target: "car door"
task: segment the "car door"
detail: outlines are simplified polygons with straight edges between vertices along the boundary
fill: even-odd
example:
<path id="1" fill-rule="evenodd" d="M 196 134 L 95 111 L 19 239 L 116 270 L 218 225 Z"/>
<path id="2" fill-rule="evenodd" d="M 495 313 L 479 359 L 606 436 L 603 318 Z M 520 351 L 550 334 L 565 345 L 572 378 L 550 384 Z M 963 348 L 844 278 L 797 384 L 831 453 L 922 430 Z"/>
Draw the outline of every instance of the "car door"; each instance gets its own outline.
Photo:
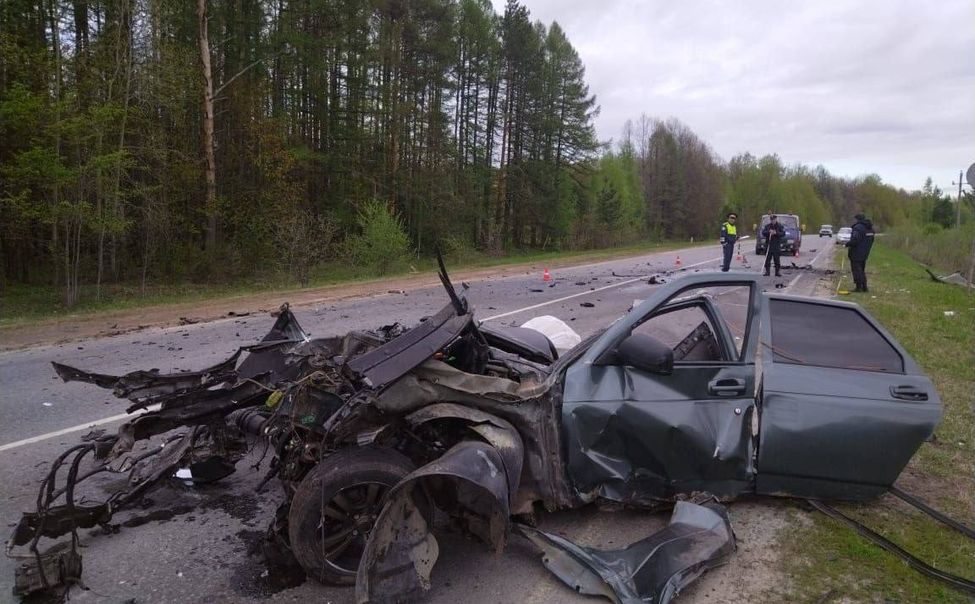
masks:
<path id="1" fill-rule="evenodd" d="M 567 368 L 564 383 L 562 427 L 567 459 L 567 472 L 576 492 L 587 498 L 598 497 L 631 503 L 671 498 L 701 490 L 729 497 L 752 488 L 754 442 L 752 426 L 755 386 L 755 350 L 757 346 L 759 298 L 756 277 L 749 275 L 697 275 L 664 287 L 610 327 L 584 354 Z M 668 340 L 676 355 L 670 374 L 656 373 L 627 364 L 616 355 L 620 344 L 639 331 Z M 701 294 L 702 290 L 727 291 L 728 300 L 718 300 Z M 737 317 L 729 322 L 727 309 Z"/>
<path id="2" fill-rule="evenodd" d="M 760 430 L 756 487 L 759 493 L 819 498 L 865 499 L 880 495 L 889 487 L 941 418 L 942 408 L 936 389 L 902 347 L 862 309 L 851 303 L 769 296 L 764 300 L 762 336 L 762 379 L 759 404 Z"/>

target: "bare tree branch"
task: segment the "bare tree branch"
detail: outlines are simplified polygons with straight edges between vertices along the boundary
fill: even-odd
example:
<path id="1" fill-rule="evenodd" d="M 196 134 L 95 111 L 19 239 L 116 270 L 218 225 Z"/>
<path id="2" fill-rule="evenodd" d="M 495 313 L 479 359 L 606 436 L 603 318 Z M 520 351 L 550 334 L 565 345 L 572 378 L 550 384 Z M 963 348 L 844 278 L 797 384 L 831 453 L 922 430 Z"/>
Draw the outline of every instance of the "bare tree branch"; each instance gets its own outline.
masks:
<path id="1" fill-rule="evenodd" d="M 228 86 L 250 69 L 263 62 L 277 57 L 285 53 L 287 51 L 281 51 L 257 60 L 246 66 L 235 74 L 225 82 L 214 90 L 211 96 L 211 100 L 216 100 L 216 97 Z"/>

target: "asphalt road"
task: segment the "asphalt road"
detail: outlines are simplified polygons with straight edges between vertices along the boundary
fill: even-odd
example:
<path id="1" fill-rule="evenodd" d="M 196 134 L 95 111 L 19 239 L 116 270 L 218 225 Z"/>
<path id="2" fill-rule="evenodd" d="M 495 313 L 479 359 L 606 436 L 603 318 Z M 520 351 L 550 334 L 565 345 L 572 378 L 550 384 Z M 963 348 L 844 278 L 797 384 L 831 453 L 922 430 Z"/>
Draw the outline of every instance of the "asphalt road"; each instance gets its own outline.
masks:
<path id="1" fill-rule="evenodd" d="M 208 487 L 166 487 L 152 493 L 150 508 L 121 514 L 112 520 L 123 525 L 116 534 L 83 531 L 86 591 L 72 590 L 72 602 L 245 602 L 305 600 L 350 602 L 353 590 L 268 576 L 256 549 L 279 498 L 273 486 L 258 494 L 254 489 L 262 473 L 249 470 L 245 459 L 234 476 Z M 136 369 L 157 368 L 164 372 L 205 367 L 232 354 L 238 347 L 258 340 L 274 323 L 271 316 L 249 316 L 181 327 L 148 330 L 100 339 L 0 353 L 0 484 L 4 484 L 0 518 L 8 528 L 33 504 L 39 481 L 49 461 L 96 425 L 109 431 L 116 428 L 126 403 L 89 384 L 62 384 L 49 365 L 54 360 L 92 371 L 118 374 Z M 681 268 L 686 272 L 716 270 L 721 250 L 715 245 L 556 270 L 551 283 L 542 282 L 542 266 L 522 274 L 470 283 L 467 296 L 482 319 L 516 325 L 541 314 L 557 315 L 584 337 L 622 315 L 634 301 L 646 298 L 656 286 L 647 285 L 647 276 Z M 565 588 L 540 565 L 537 552 L 514 536 L 505 554 L 496 558 L 477 544 L 454 535 L 444 535 L 428 602 L 528 602 L 588 600 Z M 317 336 L 335 335 L 359 328 L 371 328 L 397 321 L 409 326 L 437 310 L 447 301 L 441 288 L 428 288 L 294 309 L 304 329 Z M 541 527 L 598 547 L 620 547 L 665 525 L 666 516 L 627 512 L 608 514 L 586 509 L 546 516 Z M 782 278 L 764 278 L 765 288 L 783 287 L 790 293 L 812 295 L 821 276 L 818 272 L 785 269 Z M 784 264 L 828 266 L 834 249 L 830 242 L 808 238 L 802 258 L 784 258 Z M 11 598 L 14 562 L 5 558 L 0 564 L 0 602 Z M 735 270 L 760 270 L 760 261 L 746 243 L 742 246 L 749 266 L 736 261 Z M 102 496 L 97 486 L 90 496 Z M 678 254 L 683 266 L 674 266 Z"/>

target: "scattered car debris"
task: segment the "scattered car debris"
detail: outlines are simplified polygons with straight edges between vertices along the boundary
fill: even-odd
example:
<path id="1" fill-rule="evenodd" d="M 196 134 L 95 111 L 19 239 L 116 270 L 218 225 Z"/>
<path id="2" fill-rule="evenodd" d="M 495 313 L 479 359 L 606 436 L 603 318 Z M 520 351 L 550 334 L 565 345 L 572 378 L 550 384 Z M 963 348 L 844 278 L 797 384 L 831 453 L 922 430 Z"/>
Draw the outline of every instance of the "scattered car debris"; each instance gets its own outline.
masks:
<path id="1" fill-rule="evenodd" d="M 129 412 L 141 411 L 113 434 L 95 436 L 58 455 L 41 481 L 35 510 L 23 513 L 7 544 L 7 554 L 18 559 L 15 589 L 22 595 L 77 581 L 81 574 L 78 529 L 109 526 L 113 514 L 144 501 L 146 494 L 173 480 L 214 481 L 230 475 L 254 438 L 264 443 L 273 458 L 260 486 L 275 480 L 283 486 L 280 506 L 268 530 L 268 548 L 322 582 L 355 586 L 357 601 L 412 600 L 430 588 L 430 574 L 438 556 L 435 517 L 444 516 L 495 551 L 502 551 L 512 530 L 512 518 L 547 510 L 575 508 L 600 500 L 652 510 L 678 501 L 671 524 L 659 533 L 614 553 L 582 548 L 540 531 L 517 528 L 545 551 L 561 551 L 546 564 L 563 579 L 575 564 L 587 590 L 620 599 L 665 602 L 696 576 L 727 558 L 734 546 L 724 509 L 715 503 L 696 504 L 682 500 L 706 492 L 723 501 L 743 494 L 869 500 L 885 492 L 941 418 L 941 402 L 932 384 L 907 353 L 858 306 L 840 302 L 763 294 L 758 275 L 702 273 L 670 282 L 606 328 L 572 346 L 568 326 L 547 320 L 519 327 L 478 323 L 466 299 L 452 286 L 441 259 L 440 277 L 450 302 L 411 329 L 397 324 L 325 338 L 310 338 L 286 304 L 264 338 L 204 370 L 164 374 L 153 368 L 114 376 L 53 364 L 62 380 L 92 383 L 127 401 Z M 715 283 L 745 290 L 745 332 L 738 342 L 711 297 L 696 292 Z M 667 344 L 638 328 L 659 316 L 685 336 Z M 127 475 L 101 503 L 87 481 L 102 473 Z M 860 338 L 856 357 L 847 356 L 832 335 Z M 41 551 L 40 539 L 72 536 L 64 545 Z M 689 308 L 705 319 L 685 323 L 672 319 Z M 762 398 L 755 397 L 759 362 L 763 381 Z M 808 398 L 828 404 L 796 405 Z"/>
<path id="2" fill-rule="evenodd" d="M 63 542 L 55 545 L 42 553 L 39 553 L 29 561 L 23 561 L 15 568 L 15 580 L 13 591 L 15 595 L 22 595 L 34 593 L 58 587 L 69 586 L 80 582 L 83 569 L 82 558 L 74 547 L 69 547 L 69 543 Z"/>
<path id="3" fill-rule="evenodd" d="M 653 275 L 648 279 L 647 284 L 652 285 L 664 284 L 668 282 L 667 278 L 657 275 Z"/>
<path id="4" fill-rule="evenodd" d="M 564 583 L 578 593 L 603 596 L 614 602 L 666 604 L 679 594 L 682 589 L 706 571 L 727 562 L 735 548 L 735 538 L 724 505 L 714 502 L 701 505 L 686 501 L 677 501 L 668 527 L 621 550 L 601 550 L 579 546 L 562 537 L 519 524 L 515 528 L 543 552 L 543 564 Z"/>
<path id="5" fill-rule="evenodd" d="M 192 319 L 184 317 L 180 317 L 178 323 L 180 326 L 196 324 L 200 322 L 200 319 Z"/>
<path id="6" fill-rule="evenodd" d="M 814 268 L 811 264 L 807 264 L 802 266 L 797 265 L 795 262 L 790 262 L 790 266 L 786 267 L 783 267 L 783 269 L 790 270 L 814 270 Z"/>
<path id="7" fill-rule="evenodd" d="M 106 432 L 105 429 L 94 429 L 82 436 L 80 440 L 83 442 L 89 442 L 96 441 L 104 437 Z"/>
<path id="8" fill-rule="evenodd" d="M 580 307 L 589 308 L 594 308 L 595 304 L 591 302 L 583 302 L 579 304 Z"/>
<path id="9" fill-rule="evenodd" d="M 975 285 L 966 279 L 961 273 L 957 272 L 942 276 L 938 276 L 925 266 L 925 270 L 934 281 L 947 284 L 959 285 L 964 287 L 975 288 Z"/>

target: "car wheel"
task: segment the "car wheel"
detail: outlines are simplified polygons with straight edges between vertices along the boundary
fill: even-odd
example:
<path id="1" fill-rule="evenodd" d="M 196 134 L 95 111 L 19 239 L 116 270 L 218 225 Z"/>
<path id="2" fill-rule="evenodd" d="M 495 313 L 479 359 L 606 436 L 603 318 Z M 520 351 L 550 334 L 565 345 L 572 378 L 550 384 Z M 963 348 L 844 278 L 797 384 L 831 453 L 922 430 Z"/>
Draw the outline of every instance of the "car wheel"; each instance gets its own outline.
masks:
<path id="1" fill-rule="evenodd" d="M 289 536 L 294 555 L 308 575 L 324 583 L 343 585 L 354 585 L 359 562 L 368 536 L 385 502 L 386 497 L 393 486 L 415 469 L 411 461 L 395 450 L 375 447 L 365 447 L 342 450 L 324 459 L 307 474 L 296 490 L 289 514 Z"/>

